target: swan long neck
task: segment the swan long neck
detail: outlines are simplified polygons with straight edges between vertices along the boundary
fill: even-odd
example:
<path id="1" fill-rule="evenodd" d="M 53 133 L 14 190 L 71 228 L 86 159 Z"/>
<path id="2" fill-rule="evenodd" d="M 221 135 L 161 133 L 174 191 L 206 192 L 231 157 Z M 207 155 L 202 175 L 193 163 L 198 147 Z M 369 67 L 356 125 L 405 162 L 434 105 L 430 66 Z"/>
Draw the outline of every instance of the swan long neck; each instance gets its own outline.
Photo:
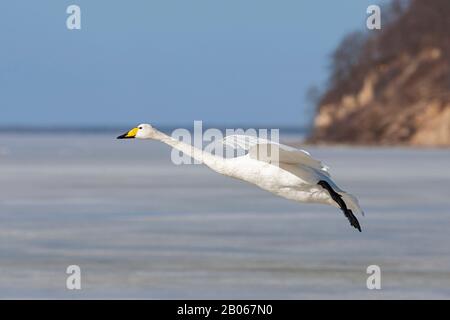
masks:
<path id="1" fill-rule="evenodd" d="M 217 171 L 222 171 L 225 163 L 225 159 L 204 151 L 194 146 L 178 140 L 174 138 L 159 131 L 155 130 L 153 137 L 153 139 L 158 140 L 182 152 L 192 158 L 200 162 Z"/>

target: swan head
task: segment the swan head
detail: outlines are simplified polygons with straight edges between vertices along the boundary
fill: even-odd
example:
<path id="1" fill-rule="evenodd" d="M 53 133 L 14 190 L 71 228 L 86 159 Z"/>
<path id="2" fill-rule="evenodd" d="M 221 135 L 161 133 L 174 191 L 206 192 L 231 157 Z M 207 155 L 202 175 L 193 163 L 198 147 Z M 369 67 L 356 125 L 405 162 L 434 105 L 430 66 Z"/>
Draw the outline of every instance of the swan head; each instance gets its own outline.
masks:
<path id="1" fill-rule="evenodd" d="M 117 139 L 135 139 L 133 138 L 140 139 L 152 139 L 156 131 L 150 124 L 140 124 L 140 125 L 117 137 Z"/>

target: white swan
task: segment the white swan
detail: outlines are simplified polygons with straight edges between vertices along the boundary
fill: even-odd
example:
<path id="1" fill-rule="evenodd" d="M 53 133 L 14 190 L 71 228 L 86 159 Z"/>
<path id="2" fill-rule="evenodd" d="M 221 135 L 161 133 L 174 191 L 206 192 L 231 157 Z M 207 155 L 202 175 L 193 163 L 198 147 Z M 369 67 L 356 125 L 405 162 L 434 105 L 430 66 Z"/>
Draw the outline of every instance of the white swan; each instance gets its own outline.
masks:
<path id="1" fill-rule="evenodd" d="M 203 163 L 213 170 L 221 174 L 246 181 L 256 185 L 261 188 L 279 196 L 299 202 L 329 204 L 342 210 L 352 226 L 361 231 L 361 227 L 353 212 L 363 215 L 363 212 L 356 198 L 352 195 L 343 191 L 332 181 L 327 167 L 311 156 L 308 152 L 288 146 L 249 136 L 241 135 L 226 136 L 223 140 L 223 144 L 236 148 L 242 148 L 249 152 L 245 155 L 233 158 L 225 158 L 217 156 L 175 139 L 157 130 L 148 124 L 143 124 L 116 138 L 118 139 L 149 139 L 158 140 L 174 148 Z M 276 164 L 271 157 L 263 158 L 258 149 L 270 147 L 266 154 L 277 153 Z"/>

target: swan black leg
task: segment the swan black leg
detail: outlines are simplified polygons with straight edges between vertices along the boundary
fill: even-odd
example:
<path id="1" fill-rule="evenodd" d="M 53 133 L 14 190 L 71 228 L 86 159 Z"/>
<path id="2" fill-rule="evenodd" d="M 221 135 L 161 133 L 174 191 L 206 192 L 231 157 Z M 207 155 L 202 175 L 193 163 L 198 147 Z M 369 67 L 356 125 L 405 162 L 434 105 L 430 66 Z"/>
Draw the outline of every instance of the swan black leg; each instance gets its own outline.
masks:
<path id="1" fill-rule="evenodd" d="M 328 191 L 333 200 L 337 203 L 349 221 L 351 225 L 357 229 L 361 232 L 361 228 L 359 222 L 353 213 L 352 210 L 348 209 L 345 203 L 342 199 L 341 195 L 334 191 L 332 187 L 330 186 L 328 182 L 322 180 L 318 182 L 318 184 Z"/>

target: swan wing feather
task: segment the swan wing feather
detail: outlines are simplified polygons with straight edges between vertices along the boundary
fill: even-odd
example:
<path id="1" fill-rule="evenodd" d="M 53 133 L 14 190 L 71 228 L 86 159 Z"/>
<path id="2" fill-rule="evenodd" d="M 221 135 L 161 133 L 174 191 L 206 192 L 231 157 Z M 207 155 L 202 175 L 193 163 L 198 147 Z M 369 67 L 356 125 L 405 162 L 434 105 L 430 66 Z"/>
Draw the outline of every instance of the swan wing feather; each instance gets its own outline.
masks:
<path id="1" fill-rule="evenodd" d="M 222 143 L 235 149 L 240 148 L 248 152 L 249 156 L 252 158 L 264 161 L 268 161 L 271 155 L 278 153 L 278 160 L 280 163 L 301 165 L 306 166 L 319 171 L 329 177 L 329 168 L 321 163 L 321 161 L 313 158 L 307 151 L 282 144 L 265 139 L 247 135 L 228 135 L 222 141 Z M 267 152 L 262 152 L 263 150 Z"/>

